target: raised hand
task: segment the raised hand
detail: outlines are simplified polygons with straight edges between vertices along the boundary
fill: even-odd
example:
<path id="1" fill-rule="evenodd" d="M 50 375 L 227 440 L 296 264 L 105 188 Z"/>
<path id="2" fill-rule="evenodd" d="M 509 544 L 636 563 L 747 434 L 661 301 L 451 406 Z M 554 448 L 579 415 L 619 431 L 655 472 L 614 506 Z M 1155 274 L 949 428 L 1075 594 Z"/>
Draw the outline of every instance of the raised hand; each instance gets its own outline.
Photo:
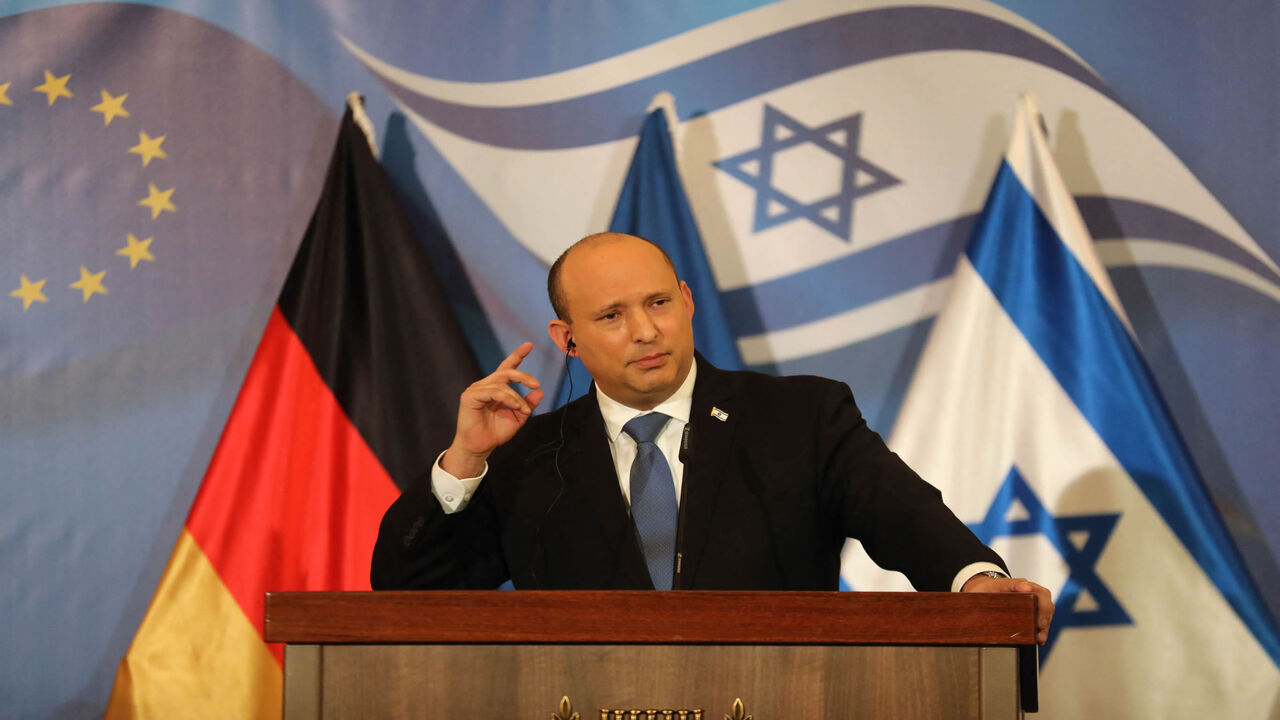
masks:
<path id="1" fill-rule="evenodd" d="M 468 387 L 460 397 L 457 425 L 453 442 L 440 463 L 441 468 L 458 478 L 474 477 L 482 473 L 488 454 L 512 438 L 529 418 L 544 396 L 538 380 L 531 375 L 518 369 L 519 365 L 532 350 L 533 342 L 525 342 L 504 360 L 493 373 Z M 512 387 L 512 382 L 523 385 L 531 390 L 524 398 Z"/>

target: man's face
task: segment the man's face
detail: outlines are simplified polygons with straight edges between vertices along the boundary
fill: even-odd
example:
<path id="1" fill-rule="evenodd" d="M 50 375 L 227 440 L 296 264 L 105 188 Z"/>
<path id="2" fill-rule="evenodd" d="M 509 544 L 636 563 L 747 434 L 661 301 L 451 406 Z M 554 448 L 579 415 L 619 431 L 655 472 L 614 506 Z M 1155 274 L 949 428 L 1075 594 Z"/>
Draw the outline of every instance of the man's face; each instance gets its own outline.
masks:
<path id="1" fill-rule="evenodd" d="M 692 300 L 688 286 L 678 280 L 658 250 L 640 239 L 624 236 L 577 248 L 567 256 L 561 269 L 560 283 L 570 322 L 568 327 L 576 344 L 577 354 L 602 391 L 615 400 L 638 409 L 651 409 L 669 397 L 683 382 L 693 362 Z"/>

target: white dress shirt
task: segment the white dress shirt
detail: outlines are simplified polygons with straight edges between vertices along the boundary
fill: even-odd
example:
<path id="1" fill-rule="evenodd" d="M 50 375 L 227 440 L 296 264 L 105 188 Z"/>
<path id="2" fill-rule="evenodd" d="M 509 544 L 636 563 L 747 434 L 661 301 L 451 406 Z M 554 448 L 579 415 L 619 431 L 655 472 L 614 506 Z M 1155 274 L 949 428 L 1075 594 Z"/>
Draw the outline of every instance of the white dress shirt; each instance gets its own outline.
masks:
<path id="1" fill-rule="evenodd" d="M 627 422 L 638 416 L 652 412 L 662 413 L 671 417 L 654 441 L 668 461 L 674 482 L 677 502 L 681 499 L 684 466 L 679 457 L 679 448 L 684 429 L 688 423 L 691 411 L 692 395 L 697 370 L 695 362 L 691 367 L 686 379 L 673 395 L 650 411 L 640 411 L 613 400 L 597 388 L 597 396 L 622 493 L 629 506 L 630 502 L 630 470 L 637 453 L 637 443 L 622 430 Z"/>

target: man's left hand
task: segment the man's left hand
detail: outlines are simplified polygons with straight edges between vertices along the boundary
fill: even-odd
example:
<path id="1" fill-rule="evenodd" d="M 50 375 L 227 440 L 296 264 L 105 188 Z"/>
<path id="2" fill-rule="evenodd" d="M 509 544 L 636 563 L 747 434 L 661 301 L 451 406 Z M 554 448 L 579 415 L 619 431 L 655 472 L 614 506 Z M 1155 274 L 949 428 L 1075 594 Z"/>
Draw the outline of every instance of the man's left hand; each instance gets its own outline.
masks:
<path id="1" fill-rule="evenodd" d="M 1037 598 L 1037 642 L 1042 645 L 1046 642 L 1054 607 L 1049 590 L 1024 578 L 1000 578 L 979 574 L 969 579 L 960 590 L 964 592 L 1007 592 L 1034 593 Z"/>

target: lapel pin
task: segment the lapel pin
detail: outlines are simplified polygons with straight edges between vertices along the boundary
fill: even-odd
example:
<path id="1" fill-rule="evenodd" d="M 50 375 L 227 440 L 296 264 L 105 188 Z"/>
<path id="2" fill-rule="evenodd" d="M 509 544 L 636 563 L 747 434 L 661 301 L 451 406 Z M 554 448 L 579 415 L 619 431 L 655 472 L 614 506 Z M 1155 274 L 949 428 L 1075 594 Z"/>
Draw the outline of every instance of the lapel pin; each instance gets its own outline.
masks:
<path id="1" fill-rule="evenodd" d="M 727 421 L 728 417 L 728 413 L 718 408 L 713 406 L 710 413 L 712 417 L 722 422 Z"/>

